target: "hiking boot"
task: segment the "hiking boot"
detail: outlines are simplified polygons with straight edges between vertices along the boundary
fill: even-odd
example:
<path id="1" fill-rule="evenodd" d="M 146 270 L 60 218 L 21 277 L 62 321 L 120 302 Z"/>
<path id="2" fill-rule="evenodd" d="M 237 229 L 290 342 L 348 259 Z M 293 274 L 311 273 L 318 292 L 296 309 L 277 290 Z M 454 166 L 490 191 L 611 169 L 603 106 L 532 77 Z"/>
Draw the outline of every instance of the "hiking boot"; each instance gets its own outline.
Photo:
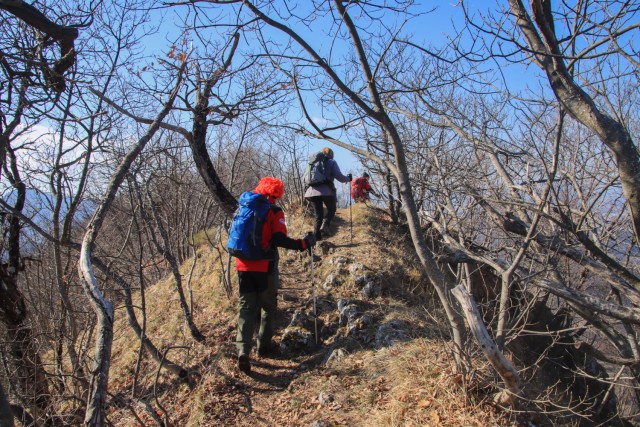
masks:
<path id="1" fill-rule="evenodd" d="M 325 220 L 323 220 L 320 229 L 321 232 L 323 237 L 329 237 L 332 233 L 332 228 L 330 223 Z"/>
<path id="2" fill-rule="evenodd" d="M 251 373 L 251 367 L 249 355 L 242 353 L 238 355 L 238 360 L 237 362 L 239 370 L 247 374 Z"/>
<path id="3" fill-rule="evenodd" d="M 266 345 L 260 346 L 257 351 L 258 356 L 262 358 L 268 358 L 274 356 L 278 354 L 279 347 L 272 343 L 268 345 Z"/>

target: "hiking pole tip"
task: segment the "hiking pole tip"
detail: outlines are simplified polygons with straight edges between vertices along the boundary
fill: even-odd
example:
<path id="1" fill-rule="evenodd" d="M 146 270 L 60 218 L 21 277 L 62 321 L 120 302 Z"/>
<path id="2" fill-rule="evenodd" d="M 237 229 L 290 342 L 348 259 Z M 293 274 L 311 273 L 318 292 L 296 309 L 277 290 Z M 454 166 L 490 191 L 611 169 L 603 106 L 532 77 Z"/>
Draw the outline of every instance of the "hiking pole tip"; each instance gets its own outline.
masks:
<path id="1" fill-rule="evenodd" d="M 311 289 L 313 305 L 314 323 L 314 332 L 315 344 L 318 345 L 318 338 L 317 315 L 316 301 L 315 288 L 315 281 L 313 264 L 314 260 L 313 249 L 312 245 L 308 247 L 310 258 L 311 282 Z M 310 236 L 314 234 L 312 231 L 307 232 L 307 236 Z"/>

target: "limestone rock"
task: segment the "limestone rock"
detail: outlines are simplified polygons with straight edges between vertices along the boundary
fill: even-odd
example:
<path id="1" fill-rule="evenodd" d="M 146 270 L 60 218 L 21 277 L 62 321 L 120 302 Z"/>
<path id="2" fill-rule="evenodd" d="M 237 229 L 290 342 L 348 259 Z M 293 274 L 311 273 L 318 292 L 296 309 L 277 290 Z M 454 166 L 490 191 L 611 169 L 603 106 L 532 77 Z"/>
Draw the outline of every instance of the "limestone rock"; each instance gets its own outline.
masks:
<path id="1" fill-rule="evenodd" d="M 337 287 L 341 285 L 342 281 L 339 279 L 337 275 L 332 273 L 328 275 L 325 281 L 322 285 L 322 288 L 328 291 Z"/>
<path id="2" fill-rule="evenodd" d="M 313 350 L 315 343 L 315 338 L 313 334 L 314 326 L 313 320 L 308 314 L 301 310 L 297 310 L 294 314 L 290 323 L 283 333 L 280 345 L 280 349 L 282 353 L 286 354 L 303 352 L 307 352 Z"/>
<path id="3" fill-rule="evenodd" d="M 375 338 L 375 343 L 376 347 L 388 347 L 398 342 L 407 341 L 410 339 L 408 333 L 410 329 L 410 325 L 406 322 L 398 320 L 391 320 L 380 325 L 376 331 Z"/>
<path id="4" fill-rule="evenodd" d="M 327 359 L 326 358 L 325 366 L 328 367 L 334 366 L 342 361 L 346 355 L 347 354 L 344 349 L 340 348 L 336 349 L 334 349 L 329 355 Z"/>

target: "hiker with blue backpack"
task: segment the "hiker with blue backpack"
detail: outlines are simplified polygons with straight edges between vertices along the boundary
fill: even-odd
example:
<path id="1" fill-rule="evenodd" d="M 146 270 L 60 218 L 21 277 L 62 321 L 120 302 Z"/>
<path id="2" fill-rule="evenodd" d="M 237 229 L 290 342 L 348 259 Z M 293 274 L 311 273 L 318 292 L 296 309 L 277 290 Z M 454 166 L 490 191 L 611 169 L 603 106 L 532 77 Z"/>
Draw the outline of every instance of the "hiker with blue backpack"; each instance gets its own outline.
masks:
<path id="1" fill-rule="evenodd" d="M 309 250 L 317 241 L 311 233 L 303 239 L 292 239 L 287 236 L 287 228 L 283 210 L 274 203 L 284 195 L 284 186 L 281 180 L 273 177 L 263 177 L 252 192 L 244 192 L 239 199 L 239 207 L 232 220 L 227 248 L 230 254 L 236 258 L 236 267 L 239 283 L 240 305 L 237 330 L 236 345 L 238 352 L 238 368 L 248 374 L 251 370 L 250 355 L 256 323 L 260 321 L 257 339 L 257 352 L 259 357 L 268 357 L 276 349 L 272 340 L 277 306 L 277 290 L 279 286 L 278 265 L 278 247 L 302 251 Z"/>
<path id="2" fill-rule="evenodd" d="M 333 158 L 335 153 L 329 148 L 325 146 L 319 153 L 315 154 L 310 157 L 306 173 L 306 183 L 308 187 L 304 196 L 313 205 L 315 218 L 314 229 L 314 234 L 317 241 L 320 241 L 324 237 L 331 235 L 334 231 L 331 227 L 331 223 L 335 215 L 337 208 L 337 193 L 334 180 L 337 180 L 342 183 L 350 183 L 352 179 L 352 174 L 343 175 L 337 163 Z M 324 205 L 327 209 L 326 217 L 324 213 Z"/>

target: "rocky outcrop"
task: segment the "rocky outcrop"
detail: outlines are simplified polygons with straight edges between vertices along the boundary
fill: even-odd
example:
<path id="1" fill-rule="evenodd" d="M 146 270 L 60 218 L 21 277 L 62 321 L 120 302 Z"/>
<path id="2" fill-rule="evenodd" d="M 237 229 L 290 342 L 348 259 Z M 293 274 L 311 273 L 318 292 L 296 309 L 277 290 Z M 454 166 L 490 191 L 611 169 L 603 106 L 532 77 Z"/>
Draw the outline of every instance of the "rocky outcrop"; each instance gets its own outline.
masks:
<path id="1" fill-rule="evenodd" d="M 379 348 L 390 347 L 396 343 L 409 340 L 411 325 L 407 322 L 395 319 L 389 320 L 382 319 L 379 315 L 369 312 L 371 306 L 367 301 L 381 297 L 384 289 L 384 275 L 361 263 L 353 262 L 348 258 L 341 256 L 336 256 L 324 261 L 330 267 L 322 283 L 322 289 L 327 293 L 316 297 L 315 310 L 317 316 L 314 320 L 313 300 L 310 298 L 303 309 L 297 309 L 289 325 L 285 330 L 281 342 L 281 350 L 284 354 L 313 352 L 316 348 L 316 339 L 314 335 L 317 321 L 318 335 L 317 343 L 328 345 L 330 349 L 324 363 L 328 366 L 337 362 L 349 352 L 347 347 L 360 348 Z M 340 292 L 341 287 L 352 282 L 360 293 L 361 299 L 351 298 L 336 298 L 331 294 Z"/>

